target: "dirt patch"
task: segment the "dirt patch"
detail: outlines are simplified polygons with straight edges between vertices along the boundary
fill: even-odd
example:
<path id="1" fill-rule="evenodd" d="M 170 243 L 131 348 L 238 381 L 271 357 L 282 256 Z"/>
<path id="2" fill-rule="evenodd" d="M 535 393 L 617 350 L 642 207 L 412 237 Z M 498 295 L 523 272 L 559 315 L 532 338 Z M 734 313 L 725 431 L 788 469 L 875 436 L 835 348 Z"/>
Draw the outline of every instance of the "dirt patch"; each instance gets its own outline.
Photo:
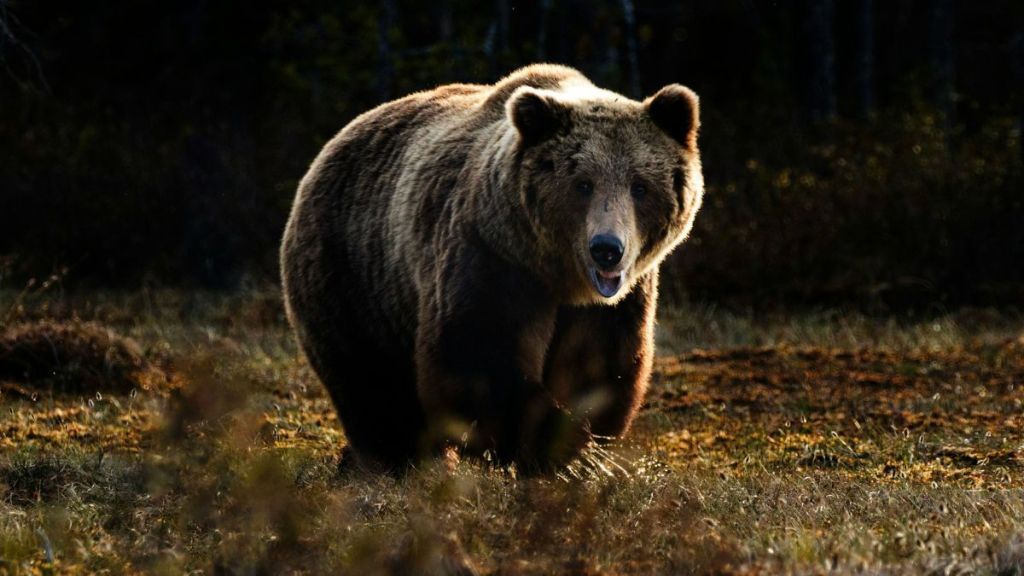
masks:
<path id="1" fill-rule="evenodd" d="M 135 389 L 148 389 L 164 379 L 163 373 L 147 359 L 142 349 L 134 340 L 120 335 L 108 327 L 92 322 L 71 321 L 67 322 L 41 321 L 14 325 L 0 333 L 0 389 L 22 395 L 32 395 L 41 392 L 74 393 L 104 391 L 130 392 Z"/>
<path id="2" fill-rule="evenodd" d="M 867 348 L 853 350 L 786 346 L 695 351 L 679 356 L 659 358 L 644 414 L 638 426 L 648 448 L 671 462 L 702 460 L 716 466 L 740 468 L 754 461 L 773 470 L 833 471 L 839 475 L 896 477 L 929 485 L 936 482 L 970 488 L 1003 489 L 1024 471 L 1024 348 L 1017 339 L 994 343 L 907 351 Z M 644 424 L 652 427 L 644 437 Z"/>
<path id="3" fill-rule="evenodd" d="M 738 410 L 772 429 L 794 420 L 824 420 L 835 429 L 852 429 L 872 420 L 886 428 L 921 430 L 941 429 L 963 423 L 1019 432 L 1024 422 L 1019 417 L 1024 379 L 1024 350 L 1016 340 L 995 345 L 900 353 L 877 349 L 846 350 L 782 347 L 717 351 L 697 351 L 684 355 L 659 359 L 648 407 L 665 411 L 686 411 L 715 406 Z"/>

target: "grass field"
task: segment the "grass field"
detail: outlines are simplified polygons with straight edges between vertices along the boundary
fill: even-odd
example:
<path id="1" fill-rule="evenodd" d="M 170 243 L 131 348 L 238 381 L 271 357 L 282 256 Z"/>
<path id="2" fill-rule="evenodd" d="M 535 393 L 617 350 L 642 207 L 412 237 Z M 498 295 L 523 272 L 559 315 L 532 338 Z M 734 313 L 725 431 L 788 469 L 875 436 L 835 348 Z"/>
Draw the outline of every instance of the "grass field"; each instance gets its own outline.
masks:
<path id="1" fill-rule="evenodd" d="M 1024 574 L 1024 317 L 1017 313 L 972 309 L 925 318 L 876 318 L 826 311 L 758 316 L 694 307 L 664 311 L 659 329 L 660 355 L 646 406 L 629 437 L 609 450 L 595 449 L 556 477 L 528 478 L 472 460 L 437 462 L 398 478 L 336 475 L 337 455 L 345 440 L 329 401 L 296 351 L 274 295 L 220 296 L 160 292 L 82 296 L 0 294 L 0 318 L 10 334 L 25 322 L 45 320 L 34 339 L 54 360 L 31 384 L 8 376 L 0 401 L 0 573 L 404 574 L 409 573 L 496 574 L 856 573 Z M 17 353 L 15 340 L 0 340 L 0 355 Z"/>

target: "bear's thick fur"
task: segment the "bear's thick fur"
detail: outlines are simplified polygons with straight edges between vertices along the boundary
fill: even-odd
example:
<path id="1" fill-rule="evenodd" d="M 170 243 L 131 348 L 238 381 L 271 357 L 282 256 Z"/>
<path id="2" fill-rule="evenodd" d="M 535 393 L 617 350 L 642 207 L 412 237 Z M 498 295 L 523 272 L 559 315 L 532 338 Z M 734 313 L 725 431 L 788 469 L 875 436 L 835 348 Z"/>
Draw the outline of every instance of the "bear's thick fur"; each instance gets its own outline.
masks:
<path id="1" fill-rule="evenodd" d="M 448 85 L 386 103 L 356 118 L 325 146 L 301 182 L 280 250 L 284 293 L 289 317 L 305 355 L 333 398 L 352 450 L 362 464 L 392 470 L 451 445 L 530 467 L 559 465 L 574 456 L 590 437 L 617 437 L 626 431 L 641 402 L 650 376 L 659 263 L 688 233 L 702 200 L 703 182 L 697 145 L 698 107 L 696 94 L 679 85 L 669 85 L 641 103 L 597 87 L 572 68 L 533 64 L 492 85 Z"/>

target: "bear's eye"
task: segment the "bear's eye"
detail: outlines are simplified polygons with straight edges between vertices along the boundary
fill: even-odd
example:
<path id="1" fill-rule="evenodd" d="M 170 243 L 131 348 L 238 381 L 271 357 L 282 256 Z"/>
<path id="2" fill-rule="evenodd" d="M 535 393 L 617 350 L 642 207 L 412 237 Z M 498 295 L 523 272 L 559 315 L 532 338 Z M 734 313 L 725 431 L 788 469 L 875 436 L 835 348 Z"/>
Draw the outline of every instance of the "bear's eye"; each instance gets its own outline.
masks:
<path id="1" fill-rule="evenodd" d="M 631 186 L 631 195 L 636 199 L 642 199 L 646 195 L 647 191 L 646 185 L 642 182 L 638 181 L 634 181 Z"/>
<path id="2" fill-rule="evenodd" d="M 576 182 L 575 187 L 576 191 L 581 195 L 588 196 L 592 194 L 593 190 L 593 183 L 587 180 L 581 180 Z"/>

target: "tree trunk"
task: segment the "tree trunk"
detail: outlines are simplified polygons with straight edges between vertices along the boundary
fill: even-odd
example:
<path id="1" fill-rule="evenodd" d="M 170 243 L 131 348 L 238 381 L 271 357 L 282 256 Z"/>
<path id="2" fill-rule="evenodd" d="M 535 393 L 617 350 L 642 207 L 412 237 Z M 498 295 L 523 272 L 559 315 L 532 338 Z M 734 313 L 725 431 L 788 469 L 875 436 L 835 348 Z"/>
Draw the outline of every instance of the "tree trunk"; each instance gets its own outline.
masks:
<path id="1" fill-rule="evenodd" d="M 874 0 L 857 0 L 855 10 L 853 27 L 855 36 L 853 40 L 854 49 L 853 98 L 852 108 L 854 116 L 860 119 L 869 119 L 873 113 L 875 105 L 874 76 L 875 47 Z"/>
<path id="2" fill-rule="evenodd" d="M 438 36 L 442 51 L 447 57 L 444 67 L 445 82 L 455 81 L 461 69 L 462 54 L 454 36 L 454 22 L 452 4 L 452 0 L 439 0 L 435 5 Z"/>
<path id="3" fill-rule="evenodd" d="M 559 7 L 555 10 L 558 17 L 557 51 L 557 58 L 559 62 L 563 62 L 573 66 L 577 65 L 575 55 L 569 48 L 569 38 L 572 24 L 569 11 L 573 6 L 572 0 L 564 0 L 559 3 Z"/>
<path id="4" fill-rule="evenodd" d="M 1011 45 L 1013 68 L 1013 74 L 1015 81 L 1017 98 L 1018 130 L 1018 145 L 1019 163 L 1018 170 L 1024 170 L 1024 31 L 1018 31 L 1013 37 L 1011 41 Z"/>
<path id="5" fill-rule="evenodd" d="M 940 120 L 947 135 L 954 119 L 954 57 L 953 36 L 954 8 L 952 0 L 932 0 L 929 5 L 928 26 L 928 62 L 930 70 L 930 81 L 929 98 L 940 116 Z"/>
<path id="6" fill-rule="evenodd" d="M 390 39 L 390 35 L 395 23 L 397 12 L 395 0 L 382 0 L 379 5 L 378 24 L 378 54 L 379 58 L 378 73 L 378 95 L 381 102 L 387 101 L 391 98 L 394 85 L 394 61 Z"/>
<path id="7" fill-rule="evenodd" d="M 497 43 L 498 53 L 506 57 L 510 47 L 509 39 L 510 37 L 510 6 L 508 0 L 496 0 L 497 24 Z"/>
<path id="8" fill-rule="evenodd" d="M 453 13 L 451 0 L 439 0 L 435 5 L 436 14 L 438 26 L 438 35 L 442 44 L 447 44 L 451 42 L 454 32 Z"/>
<path id="9" fill-rule="evenodd" d="M 833 31 L 834 9 L 833 0 L 805 0 L 801 7 L 801 22 L 804 42 L 801 47 L 806 67 L 804 75 L 804 100 L 810 120 L 817 122 L 834 117 L 836 112 L 835 83 L 835 48 Z"/>
<path id="10" fill-rule="evenodd" d="M 548 31 L 548 21 L 552 4 L 551 0 L 541 0 L 540 5 L 540 9 L 536 53 L 537 61 L 542 62 L 546 61 L 546 50 Z"/>
<path id="11" fill-rule="evenodd" d="M 635 8 L 633 0 L 622 0 L 622 6 L 624 19 L 626 40 L 626 47 L 628 67 L 627 72 L 629 95 L 635 99 L 642 97 L 639 76 L 638 51 L 637 46 Z"/>

